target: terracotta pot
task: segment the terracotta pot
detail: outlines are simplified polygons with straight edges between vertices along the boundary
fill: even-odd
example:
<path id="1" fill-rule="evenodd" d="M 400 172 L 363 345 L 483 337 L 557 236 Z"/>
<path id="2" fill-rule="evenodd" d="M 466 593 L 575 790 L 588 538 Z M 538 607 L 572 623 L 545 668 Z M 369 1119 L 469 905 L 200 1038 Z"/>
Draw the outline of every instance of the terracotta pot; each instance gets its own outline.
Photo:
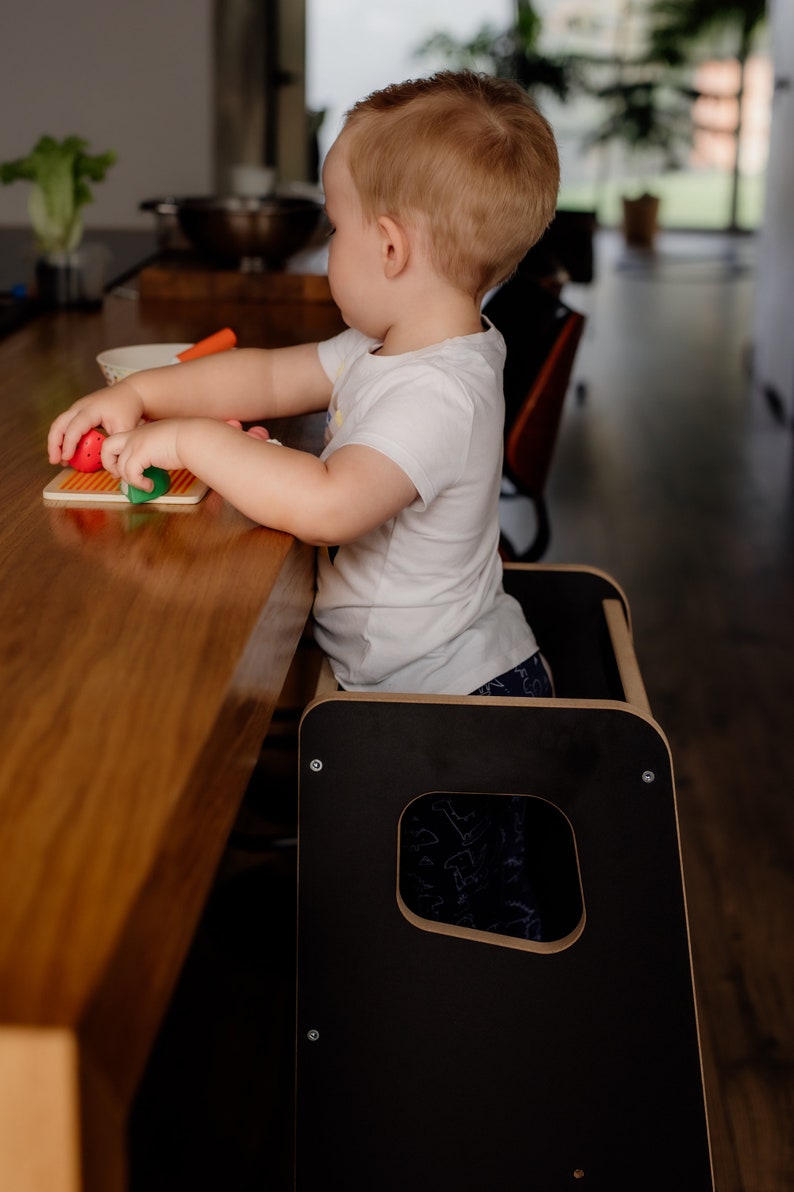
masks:
<path id="1" fill-rule="evenodd" d="M 658 225 L 659 197 L 646 193 L 634 199 L 623 197 L 623 229 L 626 242 L 629 246 L 649 248 L 653 246 Z"/>

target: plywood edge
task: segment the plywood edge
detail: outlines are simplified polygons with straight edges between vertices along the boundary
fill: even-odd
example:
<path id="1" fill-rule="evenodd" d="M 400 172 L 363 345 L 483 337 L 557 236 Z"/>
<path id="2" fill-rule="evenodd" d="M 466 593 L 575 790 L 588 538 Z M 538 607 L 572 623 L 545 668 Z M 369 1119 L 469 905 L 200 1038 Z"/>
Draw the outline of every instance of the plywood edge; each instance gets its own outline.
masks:
<path id="1" fill-rule="evenodd" d="M 80 1148 L 78 1051 L 75 1036 L 67 1028 L 20 1026 L 0 1026 L 0 1188 L 12 1192 L 78 1192 L 82 1187 Z"/>
<path id="2" fill-rule="evenodd" d="M 602 605 L 623 691 L 628 703 L 635 706 L 647 714 L 651 715 L 651 709 L 632 643 L 630 628 L 623 607 L 618 599 L 605 599 Z"/>

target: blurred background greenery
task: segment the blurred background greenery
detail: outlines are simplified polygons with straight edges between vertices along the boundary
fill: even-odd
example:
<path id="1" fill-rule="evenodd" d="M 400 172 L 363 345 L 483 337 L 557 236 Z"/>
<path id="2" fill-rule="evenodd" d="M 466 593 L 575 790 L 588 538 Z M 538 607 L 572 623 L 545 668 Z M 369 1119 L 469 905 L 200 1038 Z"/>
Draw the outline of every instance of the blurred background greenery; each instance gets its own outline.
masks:
<path id="1" fill-rule="evenodd" d="M 768 55 L 765 0 L 516 0 L 512 20 L 505 25 L 485 22 L 473 36 L 460 38 L 450 29 L 439 29 L 416 47 L 417 58 L 425 68 L 468 66 L 519 80 L 536 98 L 554 126 L 560 144 L 562 167 L 561 208 L 595 211 L 601 225 L 619 225 L 623 198 L 649 191 L 660 198 L 660 223 L 666 228 L 753 230 L 761 223 L 773 73 Z"/>

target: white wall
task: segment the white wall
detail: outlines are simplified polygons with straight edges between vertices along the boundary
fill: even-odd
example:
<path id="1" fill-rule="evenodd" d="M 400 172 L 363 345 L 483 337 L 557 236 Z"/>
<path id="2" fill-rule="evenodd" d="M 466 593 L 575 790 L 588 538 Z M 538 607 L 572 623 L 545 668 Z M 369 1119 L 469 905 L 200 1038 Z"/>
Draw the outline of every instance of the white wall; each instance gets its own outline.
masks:
<path id="1" fill-rule="evenodd" d="M 792 302 L 794 298 L 794 119 L 794 6 L 790 0 L 770 0 L 771 36 L 770 40 L 777 86 L 773 103 L 764 218 L 760 236 L 756 283 L 756 299 L 754 349 L 754 375 L 759 386 L 771 386 L 794 417 L 794 338 L 792 334 Z"/>
<path id="2" fill-rule="evenodd" d="M 212 0 L 23 0 L 21 4 L 5 5 L 0 40 L 0 161 L 25 156 L 44 132 L 60 138 L 73 133 L 88 139 L 91 153 L 115 148 L 119 160 L 94 191 L 96 201 L 83 210 L 86 227 L 152 227 L 152 215 L 138 212 L 139 201 L 165 194 L 212 193 Z M 0 188 L 0 225 L 27 225 L 27 183 L 19 182 Z"/>

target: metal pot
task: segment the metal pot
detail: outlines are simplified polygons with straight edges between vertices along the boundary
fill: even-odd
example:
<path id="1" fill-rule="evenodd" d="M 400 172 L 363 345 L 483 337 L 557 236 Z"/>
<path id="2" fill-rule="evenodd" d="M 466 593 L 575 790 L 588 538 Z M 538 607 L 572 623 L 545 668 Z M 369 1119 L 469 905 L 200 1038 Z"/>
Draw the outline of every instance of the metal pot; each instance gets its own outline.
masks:
<path id="1" fill-rule="evenodd" d="M 242 196 L 168 197 L 147 200 L 139 204 L 142 210 L 152 211 L 156 216 L 161 247 L 179 247 L 175 230 L 183 244 L 191 245 L 200 253 L 219 263 L 256 267 L 257 263 L 272 268 L 279 268 L 291 257 L 306 247 L 320 228 L 323 217 L 323 205 L 319 200 L 309 197 L 276 195 L 265 197 Z"/>
<path id="2" fill-rule="evenodd" d="M 184 198 L 175 200 L 179 224 L 185 235 L 198 251 L 220 262 L 234 263 L 260 261 L 270 268 L 279 268 L 292 256 L 307 246 L 320 223 L 324 208 L 319 201 L 307 197 L 285 196 L 260 197 L 242 196 L 218 196 L 201 198 Z"/>

